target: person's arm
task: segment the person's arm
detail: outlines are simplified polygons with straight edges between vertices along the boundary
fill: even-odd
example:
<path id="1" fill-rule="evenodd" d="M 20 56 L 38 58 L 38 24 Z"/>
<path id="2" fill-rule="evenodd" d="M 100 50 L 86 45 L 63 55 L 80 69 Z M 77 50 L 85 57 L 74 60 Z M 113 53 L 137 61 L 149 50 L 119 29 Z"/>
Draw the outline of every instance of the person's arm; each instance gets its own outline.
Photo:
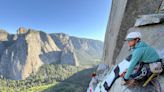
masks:
<path id="1" fill-rule="evenodd" d="M 134 69 L 136 65 L 139 61 L 141 58 L 143 54 L 143 53 L 142 49 L 138 49 L 136 50 L 132 53 L 132 57 L 130 61 L 130 65 L 124 77 L 125 80 L 128 80 Z"/>

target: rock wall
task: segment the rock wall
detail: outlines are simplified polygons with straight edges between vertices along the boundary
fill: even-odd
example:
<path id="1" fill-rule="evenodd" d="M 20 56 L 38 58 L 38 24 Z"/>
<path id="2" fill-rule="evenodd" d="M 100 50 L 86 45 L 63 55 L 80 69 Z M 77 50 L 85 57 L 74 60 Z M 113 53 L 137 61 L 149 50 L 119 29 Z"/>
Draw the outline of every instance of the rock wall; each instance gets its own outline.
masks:
<path id="1" fill-rule="evenodd" d="M 163 55 L 164 49 L 164 42 L 163 44 L 164 38 L 164 22 L 163 17 L 164 19 L 164 14 L 150 14 L 148 15 L 144 15 L 140 16 L 140 18 L 136 20 L 134 27 L 131 27 L 128 31 L 128 33 L 133 31 L 137 31 L 141 32 L 142 36 L 142 40 L 144 41 L 151 46 L 156 49 L 160 56 L 160 58 L 164 58 L 164 53 Z M 110 91 L 111 92 L 156 92 L 153 86 L 150 83 L 148 86 L 144 87 L 142 87 L 142 84 L 134 87 L 132 88 L 130 88 L 124 85 L 121 85 L 121 79 L 118 79 L 114 84 Z M 128 54 L 128 49 L 127 42 L 125 42 L 116 60 L 116 63 L 118 63 L 124 59 Z M 164 87 L 163 89 L 164 84 L 163 79 L 164 81 L 164 75 L 161 75 L 158 77 L 157 78 L 160 83 L 162 90 L 161 92 L 164 92 Z M 119 91 L 115 90 L 117 89 L 121 89 Z"/>
<path id="2" fill-rule="evenodd" d="M 104 52 L 103 56 L 104 62 L 110 66 L 111 66 L 120 62 L 129 54 L 128 49 L 127 42 L 124 41 L 126 34 L 133 31 L 137 31 L 141 32 L 142 36 L 142 40 L 146 42 L 148 44 L 156 49 L 160 56 L 160 58 L 164 58 L 164 42 L 163 44 L 164 38 L 164 1 L 162 0 L 113 0 L 111 13 L 110 15 L 110 19 L 108 23 L 105 40 Z M 142 87 L 142 85 L 137 86 L 132 88 L 130 88 L 125 85 L 121 85 L 121 78 L 119 78 L 113 85 L 109 92 L 156 92 L 152 85 L 149 85 L 145 87 Z M 158 80 L 160 83 L 162 90 L 162 92 L 164 92 L 164 85 L 163 78 L 164 80 L 164 75 L 159 75 Z M 118 8 L 122 8 L 119 11 Z"/>
<path id="3" fill-rule="evenodd" d="M 20 33 L 16 35 L 16 40 L 15 40 L 11 43 L 12 40 L 9 40 L 5 42 L 9 44 L 6 44 L 7 47 L 3 50 L 5 51 L 0 51 L 2 52 L 0 66 L 0 74 L 6 77 L 6 78 L 15 79 L 24 79 L 30 75 L 33 71 L 35 73 L 44 62 L 40 59 L 39 55 L 43 53 L 46 53 L 54 51 L 60 51 L 60 50 L 53 41 L 50 37 L 50 36 L 45 33 L 37 31 L 36 31 L 29 29 L 27 33 L 23 33 L 27 31 L 21 31 L 25 29 L 20 29 L 21 32 L 17 32 Z M 0 41 L 3 43 L 4 43 L 4 41 Z M 41 36 L 44 35 L 44 37 Z"/>
<path id="4" fill-rule="evenodd" d="M 162 2 L 164 0 L 113 0 L 112 5 L 111 11 L 110 15 L 106 32 L 105 39 L 104 47 L 103 58 L 104 63 L 108 64 L 110 66 L 116 63 L 116 59 L 119 54 L 124 43 L 124 40 L 128 30 L 131 26 L 132 28 L 134 24 L 136 19 L 137 19 L 138 15 L 150 14 L 159 12 L 160 6 L 161 8 Z"/>
<path id="5" fill-rule="evenodd" d="M 44 32 L 35 30 L 33 29 L 27 29 L 22 27 L 17 30 L 17 34 L 13 35 L 8 33 L 4 30 L 0 30 L 0 75 L 10 79 L 17 79 L 15 80 L 23 79 L 27 78 L 31 73 L 35 73 L 38 71 L 39 67 L 43 65 L 44 64 L 49 64 L 53 63 L 60 64 L 67 64 L 71 65 L 78 66 L 83 62 L 91 62 L 91 65 L 94 61 L 96 63 L 95 58 L 99 60 L 102 54 L 103 44 L 103 42 L 89 39 L 78 38 L 69 36 L 66 34 L 62 33 L 52 34 L 48 34 Z"/>
<path id="6" fill-rule="evenodd" d="M 64 56 L 65 57 L 64 53 L 68 53 L 74 55 L 75 58 L 73 60 L 77 60 L 79 63 L 79 65 L 85 65 L 89 63 L 100 61 L 100 60 L 102 56 L 103 46 L 103 42 L 96 40 L 87 39 L 83 38 L 79 38 L 67 35 L 68 34 L 61 33 L 58 33 L 54 34 L 50 34 L 52 38 L 57 45 L 63 52 L 62 56 Z M 71 58 L 71 57 L 67 60 L 72 60 Z M 63 57 L 60 58 L 63 60 L 64 60 Z M 65 62 L 60 62 L 63 63 Z M 78 64 L 77 62 L 76 64 Z"/>
<path id="7" fill-rule="evenodd" d="M 164 58 L 164 55 L 162 54 L 164 51 L 164 42 L 163 44 L 164 38 L 164 32 L 163 28 L 164 30 L 164 25 L 162 24 L 155 24 L 157 25 L 152 25 L 140 27 L 133 27 L 128 30 L 128 33 L 133 31 L 137 31 L 141 32 L 141 33 L 143 37 L 142 36 L 143 41 L 144 41 L 151 46 L 155 48 L 158 52 L 161 58 Z M 127 42 L 125 42 L 122 49 L 121 50 L 121 51 L 118 56 L 116 60 L 117 63 L 121 61 L 127 56 L 128 56 L 129 52 L 128 54 L 129 51 L 128 50 L 129 47 L 127 46 Z"/>

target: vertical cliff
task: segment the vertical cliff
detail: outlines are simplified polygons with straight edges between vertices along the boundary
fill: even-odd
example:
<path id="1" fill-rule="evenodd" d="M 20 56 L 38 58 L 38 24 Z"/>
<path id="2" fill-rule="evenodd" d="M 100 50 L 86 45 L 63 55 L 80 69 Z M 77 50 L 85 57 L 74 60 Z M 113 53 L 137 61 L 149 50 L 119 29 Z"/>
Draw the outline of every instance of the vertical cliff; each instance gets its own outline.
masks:
<path id="1" fill-rule="evenodd" d="M 10 79 L 16 79 L 16 80 L 20 79 L 24 79 L 28 77 L 32 72 L 34 75 L 43 64 L 49 64 L 53 63 L 58 64 L 67 64 L 75 66 L 93 64 L 97 64 L 101 57 L 102 53 L 103 46 L 103 42 L 95 40 L 72 37 L 64 33 L 48 34 L 44 32 L 32 29 L 27 29 L 22 27 L 17 30 L 17 34 L 10 34 L 6 32 L 7 31 L 1 29 L 0 32 L 0 75 Z"/>
<path id="2" fill-rule="evenodd" d="M 129 53 L 128 49 L 127 42 L 124 41 L 126 34 L 131 32 L 133 31 L 137 31 L 141 32 L 142 36 L 142 40 L 144 41 L 151 46 L 156 49 L 161 58 L 164 58 L 164 42 L 163 44 L 164 36 L 164 1 L 162 0 L 113 0 L 112 7 L 108 23 L 108 27 L 107 27 L 104 46 L 103 59 L 104 63 L 108 64 L 110 66 L 114 65 L 122 61 Z M 132 88 L 126 87 L 128 86 L 121 85 L 121 78 L 119 78 L 113 85 L 110 90 L 109 92 L 156 92 L 153 86 L 151 85 L 145 86 L 147 87 L 142 87 L 142 85 L 139 85 Z M 162 88 L 162 92 L 164 91 L 163 84 L 164 86 L 164 75 L 159 75 L 158 80 Z"/>
<path id="3" fill-rule="evenodd" d="M 117 57 L 124 43 L 124 40 L 128 30 L 131 26 L 132 28 L 139 14 L 140 15 L 156 13 L 158 12 L 160 7 L 162 3 L 162 0 L 113 0 L 112 5 L 111 11 L 110 15 L 106 32 L 105 39 L 104 47 L 103 58 L 104 63 L 111 65 L 115 64 L 116 60 Z"/>

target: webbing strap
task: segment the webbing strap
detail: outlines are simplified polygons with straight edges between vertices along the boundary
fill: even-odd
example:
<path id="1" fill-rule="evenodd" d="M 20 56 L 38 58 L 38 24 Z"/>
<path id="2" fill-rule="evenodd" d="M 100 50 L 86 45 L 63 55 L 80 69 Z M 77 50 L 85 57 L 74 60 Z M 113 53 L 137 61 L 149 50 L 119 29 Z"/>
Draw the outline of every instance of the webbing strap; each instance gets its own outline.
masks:
<path id="1" fill-rule="evenodd" d="M 146 81 L 143 85 L 143 87 L 147 86 L 147 84 L 158 74 L 153 73 Z"/>

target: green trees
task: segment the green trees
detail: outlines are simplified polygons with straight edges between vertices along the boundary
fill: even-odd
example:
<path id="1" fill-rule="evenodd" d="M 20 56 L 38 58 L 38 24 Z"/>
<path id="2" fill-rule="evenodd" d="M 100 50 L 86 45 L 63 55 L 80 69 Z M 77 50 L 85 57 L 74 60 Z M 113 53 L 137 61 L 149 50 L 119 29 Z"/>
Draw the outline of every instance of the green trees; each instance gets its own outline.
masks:
<path id="1" fill-rule="evenodd" d="M 32 88 L 38 87 L 40 88 L 35 88 L 37 89 L 41 89 L 40 87 L 42 87 L 43 85 L 46 89 L 45 85 L 54 84 L 55 84 L 55 86 L 51 85 L 49 86 L 53 86 L 49 89 L 54 88 L 56 89 L 54 90 L 60 90 L 62 92 L 70 92 L 65 90 L 70 90 L 72 92 L 81 92 L 83 91 L 78 91 L 76 90 L 81 90 L 88 86 L 89 83 L 88 83 L 90 79 L 88 75 L 85 74 L 92 74 L 90 73 L 94 71 L 94 69 L 86 70 L 80 67 L 77 67 L 69 65 L 62 65 L 52 64 L 48 64 L 43 66 L 42 66 L 36 74 L 34 73 L 33 73 L 25 80 L 12 80 L 6 79 L 2 77 L 0 77 L 0 88 L 1 92 L 22 92 L 26 91 L 28 92 L 27 90 L 30 89 L 30 91 L 29 92 L 34 92 Z M 86 77 L 88 77 L 87 79 L 83 79 Z M 48 85 L 47 87 L 49 87 Z M 84 80 L 81 80 L 82 79 Z"/>

